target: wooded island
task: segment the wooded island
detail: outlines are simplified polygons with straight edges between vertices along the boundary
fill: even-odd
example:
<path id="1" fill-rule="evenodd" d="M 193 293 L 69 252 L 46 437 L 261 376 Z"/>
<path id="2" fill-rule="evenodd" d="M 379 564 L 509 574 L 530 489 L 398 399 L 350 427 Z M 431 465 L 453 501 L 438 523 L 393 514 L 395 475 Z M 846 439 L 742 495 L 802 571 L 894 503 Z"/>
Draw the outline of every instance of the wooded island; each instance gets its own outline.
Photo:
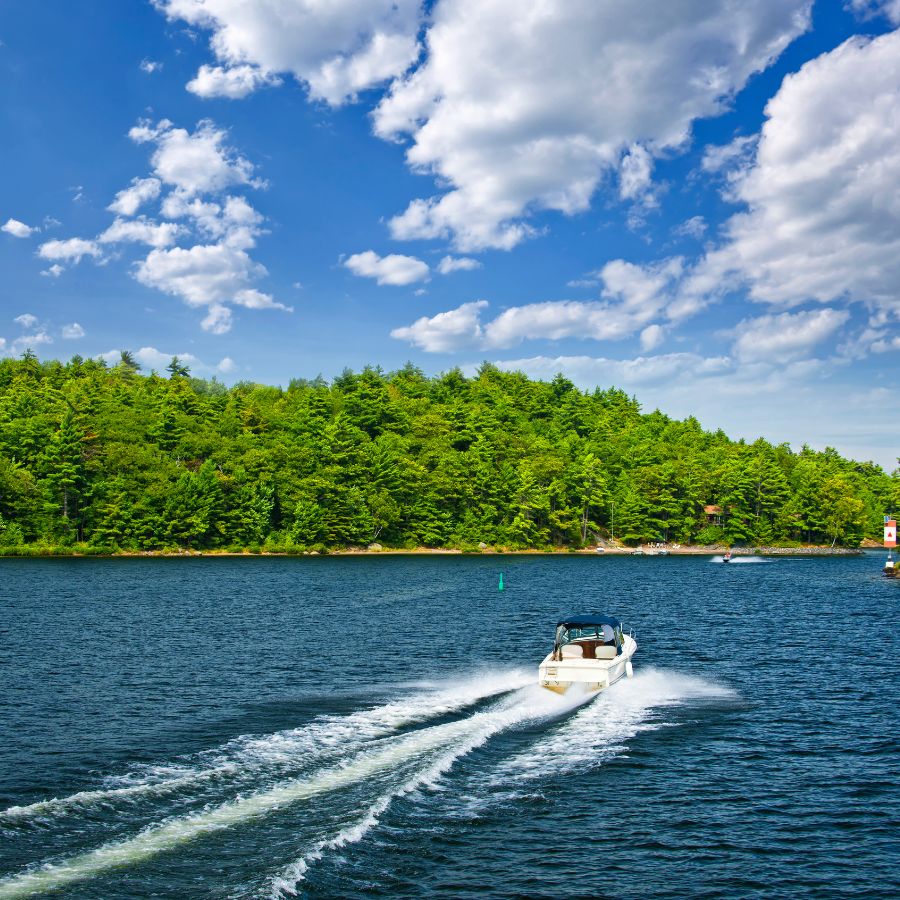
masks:
<path id="1" fill-rule="evenodd" d="M 847 460 L 837 452 L 731 440 L 721 431 L 706 432 L 693 417 L 679 422 L 657 411 L 643 414 L 637 401 L 616 388 L 581 391 L 561 375 L 547 383 L 485 364 L 469 379 L 456 369 L 430 379 L 410 364 L 396 372 L 346 370 L 332 381 L 296 379 L 283 388 L 194 378 L 176 357 L 165 376 L 141 374 L 133 356 L 125 350 L 115 366 L 93 359 L 41 362 L 32 354 L 0 360 L 0 553 L 103 553 L 188 549 L 288 552 L 367 546 L 477 549 L 479 544 L 511 549 L 587 546 L 597 541 L 794 545 L 804 543 L 856 546 L 867 537 L 880 539 L 883 514 L 900 508 L 900 476 L 869 463 Z"/>

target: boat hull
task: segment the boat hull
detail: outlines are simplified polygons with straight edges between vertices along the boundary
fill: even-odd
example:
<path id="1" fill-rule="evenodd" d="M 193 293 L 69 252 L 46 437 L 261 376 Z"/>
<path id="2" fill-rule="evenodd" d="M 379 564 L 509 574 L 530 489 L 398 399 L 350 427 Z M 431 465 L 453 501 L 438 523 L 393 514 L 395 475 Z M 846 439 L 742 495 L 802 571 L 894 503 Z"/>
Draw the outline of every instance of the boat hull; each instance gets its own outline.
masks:
<path id="1" fill-rule="evenodd" d="M 633 637 L 625 636 L 621 654 L 610 660 L 585 659 L 577 658 L 554 660 L 552 652 L 539 665 L 538 682 L 541 687 L 559 694 L 566 694 L 574 685 L 587 692 L 600 692 L 624 677 L 631 677 L 632 671 L 631 660 L 637 647 Z"/>

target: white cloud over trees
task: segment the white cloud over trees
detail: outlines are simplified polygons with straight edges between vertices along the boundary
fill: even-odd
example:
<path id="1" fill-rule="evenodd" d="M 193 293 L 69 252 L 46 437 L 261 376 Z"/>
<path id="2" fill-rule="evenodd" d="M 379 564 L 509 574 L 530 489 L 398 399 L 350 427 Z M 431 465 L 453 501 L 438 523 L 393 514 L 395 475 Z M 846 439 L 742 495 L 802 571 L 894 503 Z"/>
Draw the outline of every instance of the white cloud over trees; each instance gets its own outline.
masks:
<path id="1" fill-rule="evenodd" d="M 86 257 L 101 260 L 105 249 L 130 244 L 144 244 L 152 248 L 133 268 L 133 277 L 143 285 L 183 299 L 189 306 L 207 308 L 200 327 L 213 334 L 224 334 L 232 328 L 234 305 L 253 310 L 273 309 L 292 310 L 254 285 L 268 274 L 266 268 L 249 255 L 263 231 L 263 217 L 242 195 L 230 193 L 234 189 L 263 187 L 251 163 L 229 145 L 227 132 L 206 119 L 192 132 L 162 120 L 156 124 L 144 120 L 129 131 L 132 141 L 156 145 L 151 157 L 152 175 L 134 178 L 129 186 L 118 192 L 108 209 L 117 214 L 115 220 L 93 240 L 74 238 L 44 242 L 38 252 L 41 258 L 55 262 L 45 273 L 57 278 L 65 268 L 60 263 L 76 264 Z M 144 215 L 136 216 L 138 210 L 157 200 L 162 221 Z"/>

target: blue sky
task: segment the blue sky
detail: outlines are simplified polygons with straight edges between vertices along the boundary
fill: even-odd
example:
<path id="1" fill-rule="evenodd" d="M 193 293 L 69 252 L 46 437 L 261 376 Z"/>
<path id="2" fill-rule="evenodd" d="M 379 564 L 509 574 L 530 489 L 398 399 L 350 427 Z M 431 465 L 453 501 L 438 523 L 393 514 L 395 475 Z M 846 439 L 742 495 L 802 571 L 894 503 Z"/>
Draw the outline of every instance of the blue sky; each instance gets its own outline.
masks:
<path id="1" fill-rule="evenodd" d="M 3 134 L 0 203 L 0 354 L 18 355 L 29 346 L 43 358 L 110 355 L 130 348 L 148 372 L 178 353 L 201 376 L 276 383 L 374 364 L 390 371 L 410 360 L 430 374 L 458 366 L 473 372 L 484 359 L 543 378 L 562 371 L 582 387 L 618 385 L 652 407 L 741 437 L 826 447 L 894 468 L 900 446 L 900 63 L 900 0 L 678 0 L 550 0 L 530 6 L 509 0 L 268 0 L 42 1 L 7 5 L 0 13 L 0 120 Z"/>

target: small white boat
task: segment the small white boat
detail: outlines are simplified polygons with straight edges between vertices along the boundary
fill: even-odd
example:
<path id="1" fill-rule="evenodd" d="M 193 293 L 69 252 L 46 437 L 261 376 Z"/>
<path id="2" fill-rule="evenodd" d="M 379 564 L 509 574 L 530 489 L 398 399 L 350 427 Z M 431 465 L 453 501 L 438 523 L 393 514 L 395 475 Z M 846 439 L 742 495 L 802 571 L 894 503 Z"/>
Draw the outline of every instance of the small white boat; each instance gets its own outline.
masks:
<path id="1" fill-rule="evenodd" d="M 573 685 L 579 685 L 588 691 L 599 691 L 607 688 L 624 676 L 631 677 L 633 673 L 631 660 L 637 648 L 634 636 L 624 633 L 621 622 L 614 618 L 591 615 L 570 616 L 557 623 L 554 647 L 539 666 L 539 685 L 557 693 L 564 693 Z"/>

